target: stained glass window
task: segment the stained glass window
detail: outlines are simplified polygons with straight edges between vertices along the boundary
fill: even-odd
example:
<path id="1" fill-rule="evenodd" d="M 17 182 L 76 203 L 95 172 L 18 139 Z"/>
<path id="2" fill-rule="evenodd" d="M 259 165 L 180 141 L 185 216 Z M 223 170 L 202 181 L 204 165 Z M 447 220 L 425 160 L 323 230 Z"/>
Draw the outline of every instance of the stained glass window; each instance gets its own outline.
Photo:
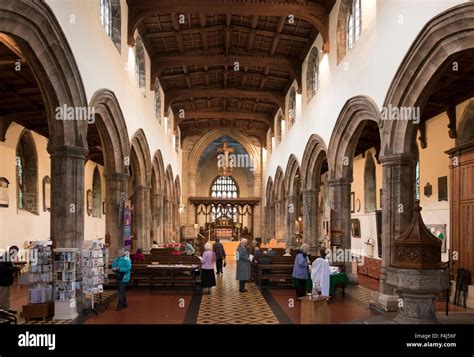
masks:
<path id="1" fill-rule="evenodd" d="M 361 31 L 361 11 L 360 0 L 354 0 L 347 18 L 346 28 L 347 46 L 347 50 L 350 50 L 353 46 L 355 42 L 359 39 Z"/>
<path id="2" fill-rule="evenodd" d="M 317 48 L 313 48 L 309 56 L 307 71 L 307 93 L 308 99 L 311 99 L 316 93 L 318 89 L 319 85 L 319 59 L 318 52 Z"/>
<path id="3" fill-rule="evenodd" d="M 220 198 L 238 198 L 239 192 L 237 184 L 233 178 L 229 176 L 218 176 L 211 185 L 210 193 L 211 197 Z"/>

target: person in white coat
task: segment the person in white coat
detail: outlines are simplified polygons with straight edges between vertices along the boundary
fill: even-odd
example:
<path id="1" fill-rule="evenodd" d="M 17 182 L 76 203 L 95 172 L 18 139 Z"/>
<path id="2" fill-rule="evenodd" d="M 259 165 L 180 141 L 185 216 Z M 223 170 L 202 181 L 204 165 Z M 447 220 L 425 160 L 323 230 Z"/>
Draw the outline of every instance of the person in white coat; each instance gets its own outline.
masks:
<path id="1" fill-rule="evenodd" d="M 319 292 L 323 296 L 329 296 L 330 278 L 329 260 L 326 257 L 326 251 L 321 249 L 320 256 L 312 263 L 311 277 L 313 285 L 313 292 L 315 291 Z"/>

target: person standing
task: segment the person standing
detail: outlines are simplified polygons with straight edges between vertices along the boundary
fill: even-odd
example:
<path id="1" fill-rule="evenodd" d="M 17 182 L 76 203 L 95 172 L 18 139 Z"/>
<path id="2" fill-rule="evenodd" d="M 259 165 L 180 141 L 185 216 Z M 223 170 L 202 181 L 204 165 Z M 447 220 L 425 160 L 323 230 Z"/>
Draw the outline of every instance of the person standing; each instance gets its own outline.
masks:
<path id="1" fill-rule="evenodd" d="M 330 276 L 329 261 L 326 257 L 326 251 L 321 249 L 320 256 L 312 263 L 311 277 L 313 285 L 313 291 L 318 293 L 324 296 L 329 296 L 330 284 Z"/>
<path id="2" fill-rule="evenodd" d="M 127 307 L 127 301 L 125 293 L 126 287 L 130 281 L 130 273 L 132 265 L 129 257 L 126 251 L 122 248 L 117 249 L 117 256 L 114 260 L 112 264 L 112 270 L 116 272 L 117 281 L 119 297 L 117 306 L 116 311 L 119 311 Z"/>
<path id="3" fill-rule="evenodd" d="M 225 250 L 223 245 L 224 244 L 220 243 L 220 239 L 216 239 L 213 248 L 214 251 L 216 256 L 216 266 L 217 274 L 222 274 L 223 272 L 223 261 L 225 260 L 226 256 Z"/>
<path id="4" fill-rule="evenodd" d="M 212 248 L 211 243 L 207 242 L 204 246 L 205 251 L 202 256 L 201 263 L 202 263 L 201 270 L 201 285 L 204 294 L 210 294 L 211 287 L 216 286 L 216 282 L 215 277 L 213 266 L 216 261 L 216 255 Z"/>
<path id="5" fill-rule="evenodd" d="M 296 291 L 298 297 L 305 296 L 306 292 L 306 282 L 308 277 L 309 271 L 309 267 L 307 255 L 307 251 L 309 247 L 307 244 L 302 244 L 297 251 L 297 252 L 294 264 L 293 275 L 292 273 L 293 278 L 297 279 L 298 285 Z"/>
<path id="6" fill-rule="evenodd" d="M 12 246 L 9 250 L 9 255 L 4 261 L 0 261 L 0 309 L 5 310 L 13 314 L 16 314 L 16 311 L 10 309 L 10 301 L 11 287 L 14 281 L 14 273 L 21 269 L 17 267 L 14 267 L 12 261 L 18 252 L 18 248 L 16 246 Z"/>
<path id="7" fill-rule="evenodd" d="M 247 289 L 245 289 L 245 285 L 246 281 L 250 280 L 251 274 L 251 264 L 250 266 L 251 258 L 246 249 L 247 243 L 247 239 L 243 238 L 240 243 L 237 249 L 236 254 L 237 266 L 237 270 L 236 279 L 239 280 L 239 292 L 247 292 Z"/>

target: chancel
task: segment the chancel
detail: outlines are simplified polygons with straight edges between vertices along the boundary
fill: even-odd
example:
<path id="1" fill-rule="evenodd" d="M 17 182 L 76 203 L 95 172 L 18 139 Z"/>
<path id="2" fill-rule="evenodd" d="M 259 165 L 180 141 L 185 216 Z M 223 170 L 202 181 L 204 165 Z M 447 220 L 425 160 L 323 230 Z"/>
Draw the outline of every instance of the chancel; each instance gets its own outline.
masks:
<path id="1" fill-rule="evenodd" d="M 86 1 L 0 0 L 0 249 L 6 257 L 0 261 L 0 324 L 14 321 L 24 324 L 460 324 L 474 324 L 474 2 L 462 0 L 297 0 L 92 0 Z M 30 333 L 20 343 L 40 343 Z M 42 342 L 54 348 L 54 339 Z"/>

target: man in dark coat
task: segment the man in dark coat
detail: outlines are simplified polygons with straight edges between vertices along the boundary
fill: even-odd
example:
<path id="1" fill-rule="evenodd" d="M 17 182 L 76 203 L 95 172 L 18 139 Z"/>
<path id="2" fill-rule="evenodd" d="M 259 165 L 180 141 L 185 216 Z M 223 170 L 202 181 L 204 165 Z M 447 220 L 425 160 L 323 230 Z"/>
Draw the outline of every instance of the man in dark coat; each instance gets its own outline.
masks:
<path id="1" fill-rule="evenodd" d="M 250 280 L 251 274 L 251 270 L 250 257 L 246 249 L 247 239 L 243 238 L 240 244 L 237 249 L 236 253 L 237 267 L 237 275 L 236 277 L 239 282 L 239 292 L 247 292 L 245 285 L 246 281 Z"/>
<path id="2" fill-rule="evenodd" d="M 0 309 L 8 311 L 15 314 L 17 312 L 10 309 L 10 297 L 11 287 L 14 281 L 14 273 L 21 269 L 14 266 L 12 261 L 18 252 L 18 248 L 15 246 L 9 249 L 9 255 L 5 260 L 5 256 L 0 258 Z"/>
<path id="3" fill-rule="evenodd" d="M 213 249 L 216 255 L 216 266 L 217 274 L 222 274 L 223 272 L 223 261 L 226 257 L 226 255 L 224 247 L 222 243 L 220 243 L 220 239 L 216 239 L 214 244 Z"/>

